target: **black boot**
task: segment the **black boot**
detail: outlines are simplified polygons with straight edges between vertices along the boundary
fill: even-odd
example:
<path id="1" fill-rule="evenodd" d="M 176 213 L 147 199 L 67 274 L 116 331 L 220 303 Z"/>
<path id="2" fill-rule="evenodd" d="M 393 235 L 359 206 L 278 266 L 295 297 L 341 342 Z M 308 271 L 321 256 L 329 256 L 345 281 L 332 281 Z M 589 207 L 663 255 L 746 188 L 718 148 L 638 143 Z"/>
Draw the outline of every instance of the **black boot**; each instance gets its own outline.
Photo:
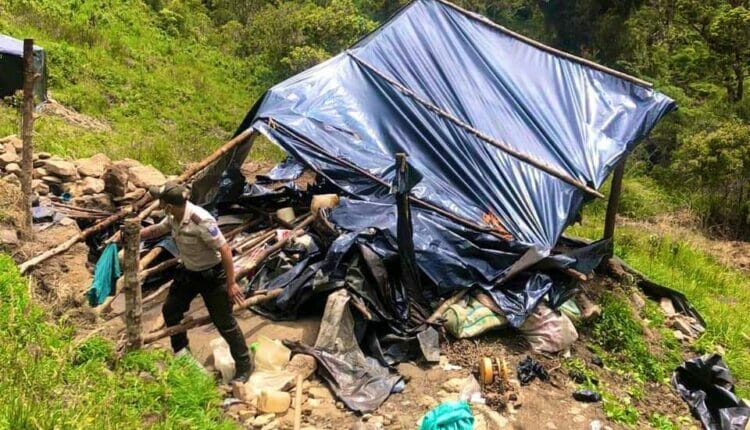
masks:
<path id="1" fill-rule="evenodd" d="M 235 375 L 232 381 L 237 382 L 243 383 L 247 382 L 254 369 L 252 362 L 249 358 L 248 360 L 243 360 L 235 363 Z"/>

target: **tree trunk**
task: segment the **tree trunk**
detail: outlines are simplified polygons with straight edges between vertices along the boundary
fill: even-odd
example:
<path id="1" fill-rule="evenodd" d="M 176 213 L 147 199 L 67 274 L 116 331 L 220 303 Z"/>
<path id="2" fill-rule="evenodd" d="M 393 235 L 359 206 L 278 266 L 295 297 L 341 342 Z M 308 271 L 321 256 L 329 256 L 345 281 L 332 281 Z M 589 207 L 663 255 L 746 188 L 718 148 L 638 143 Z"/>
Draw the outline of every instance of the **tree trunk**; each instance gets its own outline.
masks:
<path id="1" fill-rule="evenodd" d="M 142 315 L 142 297 L 138 273 L 139 265 L 140 221 L 131 218 L 126 220 L 122 230 L 123 234 L 124 250 L 123 269 L 124 275 L 125 313 L 127 336 L 127 345 L 130 350 L 142 348 L 143 342 Z"/>
<path id="2" fill-rule="evenodd" d="M 733 68 L 735 76 L 735 82 L 736 86 L 735 93 L 735 102 L 738 102 L 742 100 L 744 93 L 744 78 L 745 70 L 742 57 L 739 52 L 735 52 L 735 60 Z"/>
<path id="3" fill-rule="evenodd" d="M 23 219 L 23 225 L 20 230 L 23 237 L 27 240 L 33 239 L 32 215 L 31 211 L 32 201 L 32 185 L 31 187 L 33 168 L 33 148 L 32 144 L 34 99 L 33 91 L 35 78 L 35 74 L 33 66 L 33 39 L 24 39 L 23 56 L 24 72 L 23 91 L 22 142 L 23 140 L 21 171 L 21 189 L 24 196 Z"/>

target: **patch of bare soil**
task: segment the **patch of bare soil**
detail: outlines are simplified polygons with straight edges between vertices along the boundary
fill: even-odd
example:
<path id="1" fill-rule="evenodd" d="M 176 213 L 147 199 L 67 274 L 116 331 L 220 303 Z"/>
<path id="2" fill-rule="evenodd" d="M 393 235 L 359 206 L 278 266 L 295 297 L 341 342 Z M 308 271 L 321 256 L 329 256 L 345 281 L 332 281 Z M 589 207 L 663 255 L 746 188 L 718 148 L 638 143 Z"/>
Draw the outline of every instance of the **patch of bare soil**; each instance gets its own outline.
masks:
<path id="1" fill-rule="evenodd" d="M 73 125 L 94 131 L 106 132 L 112 130 L 111 126 L 106 122 L 80 113 L 59 103 L 51 99 L 49 101 L 41 105 L 39 109 L 41 114 L 60 118 L 69 124 Z"/>

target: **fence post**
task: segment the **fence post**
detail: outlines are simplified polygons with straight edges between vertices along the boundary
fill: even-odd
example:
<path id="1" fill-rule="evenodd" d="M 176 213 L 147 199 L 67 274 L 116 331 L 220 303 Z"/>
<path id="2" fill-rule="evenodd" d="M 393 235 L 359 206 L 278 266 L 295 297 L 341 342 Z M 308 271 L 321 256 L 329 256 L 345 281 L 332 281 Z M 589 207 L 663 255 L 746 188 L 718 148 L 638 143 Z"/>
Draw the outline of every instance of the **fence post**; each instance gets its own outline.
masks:
<path id="1" fill-rule="evenodd" d="M 616 221 L 616 215 L 618 210 L 620 198 L 623 175 L 624 175 L 624 169 L 627 157 L 624 157 L 616 166 L 613 174 L 605 219 L 603 239 L 613 239 Z M 608 252 L 610 258 L 614 252 L 614 243 L 613 241 Z"/>
<path id="2" fill-rule="evenodd" d="M 123 242 L 124 246 L 123 267 L 124 284 L 123 289 L 125 296 L 125 314 L 127 334 L 127 348 L 131 350 L 141 348 L 143 344 L 142 315 L 142 294 L 138 277 L 139 261 L 140 221 L 135 218 L 126 219 L 122 230 Z"/>
<path id="3" fill-rule="evenodd" d="M 24 196 L 23 219 L 23 225 L 21 229 L 22 236 L 28 240 L 33 238 L 32 217 L 31 209 L 32 205 L 33 151 L 32 140 L 34 115 L 33 117 L 34 103 L 34 83 L 36 79 L 33 64 L 33 39 L 24 39 L 23 50 L 23 93 L 22 116 L 22 149 L 21 172 L 20 178 L 21 182 L 21 189 Z"/>

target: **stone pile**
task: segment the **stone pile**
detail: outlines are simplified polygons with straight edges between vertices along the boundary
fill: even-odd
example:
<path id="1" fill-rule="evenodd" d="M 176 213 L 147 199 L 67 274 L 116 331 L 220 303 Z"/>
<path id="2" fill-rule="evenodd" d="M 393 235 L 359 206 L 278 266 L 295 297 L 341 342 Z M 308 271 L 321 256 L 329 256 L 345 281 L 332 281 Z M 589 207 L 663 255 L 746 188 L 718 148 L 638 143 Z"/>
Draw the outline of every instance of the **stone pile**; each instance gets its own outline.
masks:
<path id="1" fill-rule="evenodd" d="M 111 212 L 119 206 L 131 203 L 144 195 L 149 187 L 163 184 L 168 178 L 153 166 L 145 166 L 136 160 L 128 159 L 113 161 L 103 154 L 97 154 L 90 157 L 76 160 L 65 159 L 46 152 L 33 153 L 33 170 L 32 189 L 42 202 L 46 200 L 62 200 L 73 206 L 96 209 Z M 0 139 L 0 177 L 9 182 L 20 185 L 22 141 L 15 135 Z"/>

